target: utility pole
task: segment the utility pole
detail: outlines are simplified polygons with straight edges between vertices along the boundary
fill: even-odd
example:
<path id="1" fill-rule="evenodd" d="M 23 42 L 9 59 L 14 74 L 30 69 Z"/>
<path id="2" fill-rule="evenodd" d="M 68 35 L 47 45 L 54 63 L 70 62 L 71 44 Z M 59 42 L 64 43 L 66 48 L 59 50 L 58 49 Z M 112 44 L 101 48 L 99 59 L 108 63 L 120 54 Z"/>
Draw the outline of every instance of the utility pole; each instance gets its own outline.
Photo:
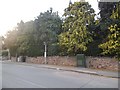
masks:
<path id="1" fill-rule="evenodd" d="M 46 56 L 47 45 L 45 41 L 44 43 L 45 47 L 44 53 L 44 57 L 45 63 L 46 65 L 46 58 L 47 54 Z"/>

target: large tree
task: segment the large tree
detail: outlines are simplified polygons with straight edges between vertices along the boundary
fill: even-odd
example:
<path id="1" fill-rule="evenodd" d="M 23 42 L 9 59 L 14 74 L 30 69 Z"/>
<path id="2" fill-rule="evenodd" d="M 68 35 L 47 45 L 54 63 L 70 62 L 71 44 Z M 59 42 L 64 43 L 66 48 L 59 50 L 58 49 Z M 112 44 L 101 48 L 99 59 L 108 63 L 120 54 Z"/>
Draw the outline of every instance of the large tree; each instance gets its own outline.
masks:
<path id="1" fill-rule="evenodd" d="M 0 36 L 0 50 L 2 50 L 3 42 L 3 36 Z"/>
<path id="2" fill-rule="evenodd" d="M 93 41 L 91 34 L 88 29 L 88 26 L 93 24 L 94 22 L 94 17 L 95 15 L 93 7 L 92 9 L 88 2 L 74 2 L 74 4 L 70 4 L 68 8 L 65 9 L 63 17 L 64 16 L 65 18 L 63 24 L 63 31 L 64 29 L 63 33 L 60 34 L 59 39 L 59 43 L 62 48 L 63 48 L 64 52 L 68 51 L 66 52 L 69 54 L 73 54 L 71 55 L 78 53 L 82 53 L 87 50 L 87 45 L 91 42 Z"/>
<path id="3" fill-rule="evenodd" d="M 100 10 L 99 15 L 100 13 L 99 23 L 96 24 L 96 33 L 98 36 L 98 37 L 102 39 L 103 42 L 106 38 L 109 32 L 108 28 L 111 24 L 112 22 L 113 24 L 113 20 L 110 18 L 112 14 L 113 9 L 115 12 L 116 8 L 117 2 L 100 2 L 103 0 L 100 0 L 98 4 L 99 10 Z"/>
<path id="4" fill-rule="evenodd" d="M 21 55 L 34 56 L 38 56 L 43 55 L 44 51 L 44 42 L 46 42 L 48 47 L 48 55 L 51 55 L 57 53 L 58 45 L 57 47 L 58 37 L 59 33 L 60 35 L 61 29 L 62 21 L 57 12 L 53 12 L 51 7 L 51 9 L 43 13 L 39 13 L 41 14 L 33 21 L 23 22 L 22 20 L 21 22 L 17 24 L 17 26 L 15 30 L 9 31 L 9 32 L 6 37 L 5 42 L 7 48 L 9 48 L 13 56 L 14 55 L 16 54 L 14 53 Z"/>
<path id="5" fill-rule="evenodd" d="M 47 43 L 48 51 L 48 55 L 53 55 L 58 53 L 57 48 L 58 50 L 58 47 L 56 48 L 58 40 L 58 36 L 61 32 L 62 21 L 58 14 L 58 12 L 53 12 L 52 8 L 49 8 L 51 9 L 46 12 L 42 13 L 40 13 L 40 15 L 36 18 L 38 19 L 35 19 L 36 30 L 35 34 L 36 32 L 36 39 L 38 43 L 39 41 L 42 46 L 44 43 L 44 42 Z"/>
<path id="6" fill-rule="evenodd" d="M 17 40 L 17 45 L 19 46 L 17 50 L 19 54 L 24 55 L 32 56 L 36 55 L 37 52 L 38 54 L 38 51 L 37 51 L 35 52 L 36 47 L 37 49 L 38 50 L 39 50 L 37 44 L 36 46 L 34 35 L 34 31 L 36 30 L 35 26 L 34 21 L 29 21 L 25 23 L 22 22 L 18 23 L 17 30 L 18 28 L 18 32 L 19 34 Z M 39 54 L 40 56 L 40 53 Z"/>
<path id="7" fill-rule="evenodd" d="M 108 28 L 109 26 L 115 22 L 115 19 L 114 21 L 112 17 L 111 19 L 111 16 L 113 12 L 113 10 L 116 11 L 117 3 L 118 2 L 104 2 L 101 0 L 100 1 L 98 4 L 98 7 L 100 11 L 99 14 L 100 15 L 99 18 L 97 18 L 95 25 L 90 25 L 89 28 L 90 32 L 93 32 L 93 39 L 94 39 L 92 43 L 90 43 L 89 47 L 88 45 L 88 50 L 86 51 L 87 55 L 93 55 L 91 56 L 102 55 L 99 53 L 102 53 L 102 51 L 99 47 L 99 43 L 100 44 L 106 41 L 108 37 L 109 32 L 110 32 Z"/>
<path id="8" fill-rule="evenodd" d="M 4 40 L 5 46 L 6 48 L 10 50 L 11 55 L 15 56 L 16 52 L 18 47 L 16 43 L 18 35 L 18 32 L 15 28 L 14 30 L 8 31 L 6 35 Z"/>
<path id="9" fill-rule="evenodd" d="M 110 18 L 111 18 L 113 22 L 112 23 L 108 28 L 109 32 L 106 39 L 103 43 L 98 46 L 103 49 L 103 54 L 108 55 L 117 56 L 120 60 L 120 12 L 119 14 L 120 6 L 120 1 L 119 4 L 118 2 L 116 6 L 118 7 L 114 10 L 113 10 L 112 14 Z"/>

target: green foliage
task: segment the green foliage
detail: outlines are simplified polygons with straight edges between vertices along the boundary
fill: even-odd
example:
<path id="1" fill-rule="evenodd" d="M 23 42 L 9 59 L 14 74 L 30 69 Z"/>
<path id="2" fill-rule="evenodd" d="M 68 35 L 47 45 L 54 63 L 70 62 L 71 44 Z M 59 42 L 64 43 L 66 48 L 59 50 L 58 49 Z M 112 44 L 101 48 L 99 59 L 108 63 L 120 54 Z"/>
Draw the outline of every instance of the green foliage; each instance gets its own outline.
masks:
<path id="1" fill-rule="evenodd" d="M 95 14 L 94 13 L 94 9 L 88 4 L 90 3 L 84 2 L 75 2 L 74 4 L 70 4 L 68 8 L 66 8 L 64 13 L 65 19 L 63 23 L 63 28 L 64 32 L 59 35 L 59 45 L 64 49 L 62 50 L 67 50 L 67 53 L 71 54 L 75 54 L 79 52 L 80 53 L 81 51 L 81 53 L 87 50 L 87 46 L 90 42 L 94 41 L 93 40 L 87 26 L 90 25 L 92 25 L 94 22 L 94 18 Z"/>
<path id="2" fill-rule="evenodd" d="M 116 8 L 117 2 L 99 2 L 98 4 L 100 12 L 99 11 L 100 17 L 98 20 L 99 21 L 95 21 L 97 22 L 96 25 L 96 33 L 95 33 L 98 39 L 99 37 L 101 40 L 101 42 L 100 43 L 106 40 L 107 36 L 109 33 L 108 27 L 114 22 L 110 17 L 111 17 L 113 11 L 117 9 Z"/>
<path id="3" fill-rule="evenodd" d="M 34 21 L 29 21 L 24 23 L 22 20 L 19 24 L 18 22 L 16 29 L 12 31 L 8 31 L 10 32 L 6 35 L 5 43 L 6 47 L 10 49 L 11 55 L 15 55 L 14 56 L 17 54 L 19 55 L 36 56 L 40 56 L 42 55 L 43 57 L 44 51 L 44 42 L 48 43 L 47 44 L 48 50 L 49 51 L 48 54 L 49 55 L 53 54 L 58 53 L 57 49 L 54 48 L 55 47 L 57 46 L 52 46 L 52 44 L 56 44 L 58 40 L 58 39 L 57 35 L 60 34 L 61 30 L 62 21 L 58 15 L 58 13 L 52 12 L 52 9 L 48 10 L 47 12 L 41 13 L 40 14 Z M 55 52 L 51 52 L 52 48 L 53 48 Z M 56 47 L 58 48 L 58 46 Z"/>
<path id="4" fill-rule="evenodd" d="M 110 32 L 110 34 L 109 34 L 107 39 L 108 39 L 105 43 L 101 44 L 100 45 L 99 47 L 103 49 L 103 54 L 115 55 L 119 56 L 120 54 L 120 28 L 116 23 L 115 25 L 111 25 L 109 28 Z"/>
<path id="5" fill-rule="evenodd" d="M 61 19 L 58 14 L 58 12 L 53 12 L 52 8 L 51 8 L 45 12 L 39 14 L 41 15 L 37 16 L 35 20 L 26 22 L 21 21 L 14 30 L 8 32 L 3 40 L 5 44 L 1 43 L 3 47 L 1 48 L 5 49 L 7 48 L 9 49 L 12 56 L 15 56 L 16 54 L 20 55 L 35 56 L 43 56 L 44 52 L 44 42 L 48 43 L 47 44 L 47 55 L 75 55 L 79 53 L 82 53 L 86 55 L 96 56 L 101 55 L 100 53 L 102 52 L 102 55 L 117 56 L 119 59 L 120 53 L 120 12 L 119 14 L 120 7 L 120 3 L 108 2 L 99 2 L 100 17 L 96 20 L 94 20 L 95 15 L 94 10 L 88 2 L 74 2 L 74 5 L 70 2 L 69 6 L 64 10 L 63 21 Z"/>
<path id="6" fill-rule="evenodd" d="M 108 29 L 109 29 L 109 33 L 105 42 L 99 45 L 99 47 L 103 49 L 103 53 L 101 53 L 105 55 L 106 53 L 108 55 L 117 56 L 119 59 L 120 57 L 119 58 L 120 54 L 120 19 L 119 12 L 118 12 L 120 8 L 120 3 L 117 4 L 117 9 L 115 10 L 113 10 L 113 12 L 111 16 L 112 21 L 113 19 L 113 24 L 110 25 Z"/>
<path id="7" fill-rule="evenodd" d="M 1 35 L 0 37 L 0 50 L 2 50 L 2 48 L 3 42 L 2 44 L 3 39 Z"/>
<path id="8" fill-rule="evenodd" d="M 46 42 L 51 41 L 49 42 L 54 41 L 53 38 L 53 36 L 55 40 L 56 38 L 56 34 L 59 34 L 61 31 L 61 26 L 62 22 L 60 18 L 56 13 L 52 13 L 52 11 L 48 11 L 44 13 L 42 13 L 40 14 L 35 21 L 36 25 L 37 24 L 36 28 L 37 27 L 36 31 L 37 30 L 36 32 L 42 32 L 38 34 L 42 34 L 40 35 L 40 39 L 46 41 Z"/>
<path id="9" fill-rule="evenodd" d="M 36 38 L 36 41 L 41 43 L 43 45 L 45 41 L 47 44 L 47 49 L 48 53 L 46 54 L 50 55 L 54 55 L 59 53 L 58 48 L 59 48 L 57 44 L 57 47 L 56 47 L 55 43 L 56 45 L 58 41 L 58 36 L 61 32 L 62 21 L 60 17 L 59 17 L 57 12 L 53 12 L 52 9 L 48 10 L 47 12 L 41 13 L 40 14 L 35 21 L 36 29 L 36 31 L 34 32 L 36 35 L 35 40 Z M 44 47 L 42 47 L 41 50 L 44 51 Z"/>
<path id="10" fill-rule="evenodd" d="M 32 34 L 35 29 L 34 21 L 30 21 L 25 23 L 22 22 L 18 23 L 17 30 L 18 28 L 18 32 L 19 34 L 17 38 L 17 42 L 16 42 L 18 46 L 17 50 L 18 54 L 23 55 L 29 55 L 29 51 L 28 53 L 29 49 L 33 49 L 31 48 L 30 47 L 32 43 L 33 45 L 34 41 L 35 43 L 34 38 Z"/>
<path id="11" fill-rule="evenodd" d="M 112 11 L 116 9 L 117 2 L 101 2 L 103 1 L 99 2 L 99 4 L 98 4 L 100 12 L 99 12 L 101 17 L 101 21 L 106 21 L 106 19 L 110 19 L 108 18 L 112 15 Z"/>
<path id="12" fill-rule="evenodd" d="M 8 51 L 2 51 L 2 56 L 8 56 Z"/>
<path id="13" fill-rule="evenodd" d="M 11 54 L 11 55 L 15 56 L 17 50 L 17 46 L 18 47 L 16 43 L 18 35 L 18 31 L 16 29 L 11 31 L 10 31 L 6 34 L 6 38 L 4 39 L 5 47 L 9 49 Z"/>

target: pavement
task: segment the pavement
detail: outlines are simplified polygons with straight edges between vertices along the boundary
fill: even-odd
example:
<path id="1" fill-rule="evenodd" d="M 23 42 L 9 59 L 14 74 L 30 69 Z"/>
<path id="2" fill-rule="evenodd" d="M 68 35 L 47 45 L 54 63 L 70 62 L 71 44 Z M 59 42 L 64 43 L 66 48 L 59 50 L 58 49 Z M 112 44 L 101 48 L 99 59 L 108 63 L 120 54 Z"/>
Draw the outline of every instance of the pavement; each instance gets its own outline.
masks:
<path id="1" fill-rule="evenodd" d="M 54 69 L 66 71 L 69 71 L 74 72 L 87 74 L 100 76 L 112 78 L 120 78 L 120 72 L 115 71 L 111 71 L 99 70 L 86 68 L 80 67 L 72 67 L 64 66 L 50 65 L 46 64 L 48 65 L 42 64 L 35 64 L 31 63 L 17 62 L 10 62 L 12 63 L 26 65 L 28 65 L 41 68 Z"/>

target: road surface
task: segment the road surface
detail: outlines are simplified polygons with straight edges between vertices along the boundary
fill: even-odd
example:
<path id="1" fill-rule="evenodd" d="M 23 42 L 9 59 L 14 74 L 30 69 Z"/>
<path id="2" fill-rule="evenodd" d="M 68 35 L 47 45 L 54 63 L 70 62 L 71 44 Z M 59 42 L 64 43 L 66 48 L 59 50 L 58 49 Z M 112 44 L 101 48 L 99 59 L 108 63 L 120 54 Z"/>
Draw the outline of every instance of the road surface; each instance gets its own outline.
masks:
<path id="1" fill-rule="evenodd" d="M 19 65 L 15 64 L 3 63 L 2 68 L 2 88 L 118 88 L 118 79 L 114 78 L 110 78 L 98 76 L 93 75 L 85 74 L 80 73 L 72 72 L 57 70 L 50 69 L 44 68 L 40 68 L 32 66 Z"/>

